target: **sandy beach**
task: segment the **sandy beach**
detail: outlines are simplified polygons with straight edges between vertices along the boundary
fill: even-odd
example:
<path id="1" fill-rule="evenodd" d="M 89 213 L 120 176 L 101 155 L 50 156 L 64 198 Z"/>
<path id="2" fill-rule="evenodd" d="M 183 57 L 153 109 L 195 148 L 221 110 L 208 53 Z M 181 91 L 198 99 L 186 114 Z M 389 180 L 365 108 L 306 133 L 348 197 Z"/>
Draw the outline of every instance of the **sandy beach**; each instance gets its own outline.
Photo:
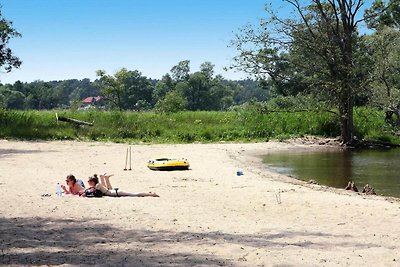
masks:
<path id="1" fill-rule="evenodd" d="M 17 141 L 0 140 L 0 235 L 1 245 L 0 266 L 62 265 L 67 266 L 300 266 L 400 266 L 400 201 L 379 196 L 369 196 L 299 181 L 267 170 L 258 156 L 272 151 L 298 149 L 327 149 L 327 145 L 274 142 L 238 144 L 132 145 L 132 170 L 124 171 L 127 144 L 73 142 Z M 66 175 L 71 174 L 86 181 L 89 176 L 102 173 L 115 174 L 111 178 L 112 185 L 128 192 L 157 192 L 160 198 L 119 198 L 105 197 L 96 199 L 55 195 L 56 182 L 64 183 Z M 146 161 L 159 157 L 187 158 L 190 163 L 190 170 L 166 172 L 148 170 Z M 244 176 L 237 176 L 235 171 L 243 168 Z"/>

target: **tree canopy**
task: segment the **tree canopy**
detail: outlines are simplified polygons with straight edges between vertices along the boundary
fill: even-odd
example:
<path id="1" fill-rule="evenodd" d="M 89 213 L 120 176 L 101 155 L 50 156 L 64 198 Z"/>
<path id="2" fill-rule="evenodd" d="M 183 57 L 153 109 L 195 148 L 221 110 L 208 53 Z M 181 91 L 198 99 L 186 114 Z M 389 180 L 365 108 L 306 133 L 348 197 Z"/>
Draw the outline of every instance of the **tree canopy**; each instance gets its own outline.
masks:
<path id="1" fill-rule="evenodd" d="M 3 18 L 1 8 L 0 11 L 0 68 L 6 72 L 10 72 L 14 68 L 19 68 L 22 62 L 19 58 L 14 55 L 12 51 L 8 46 L 10 39 L 15 37 L 19 37 L 22 35 L 14 29 L 12 25 L 12 22 L 7 20 Z"/>
<path id="2" fill-rule="evenodd" d="M 287 7 L 291 7 L 295 16 L 281 18 L 271 9 L 267 6 L 267 18 L 261 20 L 257 28 L 249 26 L 241 30 L 232 43 L 239 51 L 239 55 L 234 58 L 236 63 L 232 66 L 252 74 L 259 79 L 270 79 L 276 88 L 284 88 L 293 94 L 305 91 L 324 98 L 337 107 L 340 121 L 341 133 L 341 138 L 344 143 L 352 142 L 353 135 L 353 114 L 354 96 L 361 88 L 362 81 L 365 74 L 357 66 L 361 57 L 356 57 L 360 44 L 358 25 L 363 19 L 359 19 L 360 11 L 364 4 L 364 0 L 329 0 L 325 1 L 317 0 L 304 1 L 294 0 L 285 0 Z"/>

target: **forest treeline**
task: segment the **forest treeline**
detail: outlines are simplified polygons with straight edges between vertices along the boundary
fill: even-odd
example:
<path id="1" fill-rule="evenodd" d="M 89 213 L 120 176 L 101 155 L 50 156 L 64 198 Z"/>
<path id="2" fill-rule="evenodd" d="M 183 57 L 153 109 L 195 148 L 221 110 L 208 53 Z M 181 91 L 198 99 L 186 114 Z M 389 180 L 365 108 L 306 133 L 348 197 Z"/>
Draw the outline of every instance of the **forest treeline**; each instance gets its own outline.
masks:
<path id="1" fill-rule="evenodd" d="M 249 101 L 264 101 L 268 99 L 268 89 L 261 87 L 258 82 L 250 79 L 237 81 L 228 80 L 219 75 L 214 75 L 213 65 L 208 62 L 202 63 L 202 69 L 198 72 L 190 73 L 189 60 L 181 62 L 159 80 L 148 78 L 142 75 L 140 71 L 136 70 L 131 71 L 124 68 L 113 75 L 108 75 L 101 71 L 99 78 L 94 81 L 87 79 L 78 80 L 74 79 L 58 81 L 46 81 L 23 82 L 17 81 L 12 84 L 0 85 L 0 108 L 23 110 L 78 109 L 84 106 L 88 109 L 93 108 L 108 110 L 129 110 L 140 111 L 156 109 L 160 111 L 172 112 L 182 110 L 225 110 L 232 106 L 242 104 Z M 93 103 L 81 103 L 84 98 L 102 96 L 100 102 L 93 99 Z"/>

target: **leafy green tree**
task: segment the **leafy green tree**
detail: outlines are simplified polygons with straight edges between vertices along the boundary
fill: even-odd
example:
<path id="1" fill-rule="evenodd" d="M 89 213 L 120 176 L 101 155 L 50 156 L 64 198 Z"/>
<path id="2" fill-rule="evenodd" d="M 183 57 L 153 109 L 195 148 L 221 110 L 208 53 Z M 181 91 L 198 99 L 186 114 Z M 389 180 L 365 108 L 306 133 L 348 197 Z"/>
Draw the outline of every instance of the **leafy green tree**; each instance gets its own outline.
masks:
<path id="1" fill-rule="evenodd" d="M 272 10 L 268 10 L 270 17 L 265 20 L 261 20 L 260 25 L 256 30 L 251 27 L 243 29 L 233 42 L 240 54 L 235 58 L 236 64 L 232 67 L 237 67 L 252 74 L 261 79 L 271 79 L 278 85 L 289 83 L 303 87 L 315 94 L 330 99 L 332 103 L 337 106 L 340 120 L 342 142 L 347 144 L 353 141 L 353 109 L 355 92 L 359 89 L 363 77 L 357 71 L 356 65 L 358 64 L 355 54 L 359 42 L 357 26 L 361 21 L 357 19 L 361 8 L 364 4 L 364 0 L 329 0 L 325 1 L 317 0 L 309 0 L 307 5 L 302 6 L 299 0 L 284 0 L 298 16 L 289 18 L 279 18 Z"/>
<path id="2" fill-rule="evenodd" d="M 160 100 L 164 98 L 167 93 L 175 89 L 175 83 L 172 78 L 169 74 L 167 74 L 163 76 L 161 80 L 157 81 L 154 87 L 154 89 L 152 95 L 153 103 L 157 103 Z"/>
<path id="3" fill-rule="evenodd" d="M 26 88 L 26 83 L 22 83 L 21 81 L 16 81 L 12 86 L 12 90 L 14 90 L 22 93 L 25 94 L 27 93 Z"/>
<path id="4" fill-rule="evenodd" d="M 66 82 L 63 81 L 55 85 L 53 88 L 58 97 L 58 105 L 56 106 L 63 107 L 68 107 L 70 104 L 70 98 L 69 100 L 70 93 L 68 89 L 69 89 Z"/>
<path id="5" fill-rule="evenodd" d="M 187 101 L 186 100 L 179 92 L 175 91 L 171 91 L 166 94 L 164 98 L 158 101 L 155 106 L 155 109 L 160 112 L 176 112 L 185 110 L 187 105 Z"/>
<path id="6" fill-rule="evenodd" d="M 211 87 L 210 82 L 204 74 L 200 72 L 197 72 L 190 75 L 187 82 L 187 86 L 183 88 L 181 92 L 183 96 L 187 99 L 188 103 L 188 110 L 205 110 L 209 109 L 209 91 Z"/>
<path id="7" fill-rule="evenodd" d="M 1 97 L 0 98 L 2 103 L 0 103 L 0 107 L 6 108 L 9 109 L 23 109 L 24 107 L 25 95 L 24 95 L 20 92 L 8 89 L 7 87 L 3 86 L 1 87 L 0 88 L 0 93 Z"/>
<path id="8" fill-rule="evenodd" d="M 0 90 L 0 109 L 4 109 L 7 108 L 7 100 L 5 96 L 1 93 L 1 88 Z"/>
<path id="9" fill-rule="evenodd" d="M 371 29 L 378 29 L 384 26 L 400 29 L 400 0 L 390 0 L 386 2 L 379 0 L 375 0 L 372 5 L 371 8 L 367 9 L 364 14 L 364 18 L 366 19 L 368 27 Z"/>
<path id="10" fill-rule="evenodd" d="M 39 98 L 38 109 L 52 109 L 57 107 L 58 101 L 60 98 L 56 91 L 54 90 L 53 89 L 51 85 L 45 82 L 41 82 L 38 88 L 38 93 Z"/>
<path id="11" fill-rule="evenodd" d="M 117 108 L 121 111 L 123 110 L 123 106 L 122 101 L 123 93 L 125 90 L 125 86 L 123 82 L 128 75 L 128 71 L 124 68 L 120 69 L 114 76 L 109 75 L 108 76 L 104 70 L 97 70 L 96 75 L 100 77 L 100 83 L 102 88 L 101 93 L 109 103 L 113 106 Z"/>
<path id="12" fill-rule="evenodd" d="M 129 71 L 123 67 L 122 69 L 116 72 L 114 76 L 106 75 L 105 71 L 100 70 L 96 73 L 101 79 L 99 81 L 102 87 L 101 93 L 112 105 L 120 110 L 132 109 L 137 110 L 145 108 L 145 109 L 149 108 L 152 100 L 152 94 L 153 88 L 151 82 L 138 71 Z"/>
<path id="13" fill-rule="evenodd" d="M 370 50 L 374 60 L 374 65 L 371 79 L 373 88 L 372 92 L 373 96 L 371 100 L 372 103 L 384 109 L 387 113 L 387 119 L 389 119 L 393 113 L 397 117 L 396 122 L 397 126 L 400 126 L 400 33 L 399 31 L 389 27 L 382 27 L 377 31 L 366 39 Z"/>
<path id="14" fill-rule="evenodd" d="M 59 99 L 57 92 L 53 90 L 51 83 L 38 80 L 26 85 L 26 101 L 25 99 L 26 108 L 33 109 L 38 109 L 40 110 L 45 109 L 52 109 L 57 107 Z"/>
<path id="15" fill-rule="evenodd" d="M 70 93 L 65 101 L 62 102 L 65 104 L 70 104 L 73 102 L 79 102 L 83 99 L 85 98 L 86 93 L 85 88 L 78 86 L 80 87 L 77 87 Z M 60 91 L 61 89 L 64 93 L 64 90 L 66 90 L 65 86 L 67 85 L 61 83 L 60 88 L 61 86 Z"/>
<path id="16" fill-rule="evenodd" d="M 163 99 L 168 92 L 172 90 L 167 86 L 167 84 L 162 81 L 158 81 L 155 86 L 152 96 L 154 102 L 156 103 L 160 100 Z"/>
<path id="17" fill-rule="evenodd" d="M 269 99 L 271 92 L 271 86 L 269 81 L 266 81 L 262 86 L 259 81 L 255 81 L 250 79 L 235 81 L 225 81 L 231 89 L 233 93 L 233 98 L 236 104 L 242 104 L 252 99 L 256 99 L 258 101 L 265 101 Z"/>
<path id="18" fill-rule="evenodd" d="M 3 17 L 0 9 L 0 67 L 4 69 L 6 72 L 10 72 L 14 68 L 19 68 L 22 63 L 18 57 L 14 56 L 12 50 L 8 46 L 10 39 L 14 37 L 19 37 L 22 35 L 12 27 L 12 22 L 7 20 Z"/>
<path id="19" fill-rule="evenodd" d="M 183 60 L 185 61 L 181 61 L 176 65 L 171 68 L 171 73 L 173 78 L 177 81 L 184 81 L 188 79 L 190 74 L 190 60 Z"/>
<path id="20" fill-rule="evenodd" d="M 170 74 L 166 73 L 168 74 L 166 74 L 161 78 L 161 82 L 165 83 L 165 84 L 171 91 L 174 88 L 175 84 Z"/>
<path id="21" fill-rule="evenodd" d="M 151 105 L 150 103 L 143 99 L 139 99 L 136 103 L 134 107 L 134 110 L 139 111 L 141 111 L 150 110 L 152 106 Z"/>
<path id="22" fill-rule="evenodd" d="M 209 94 L 208 99 L 209 99 L 207 108 L 210 110 L 225 110 L 227 109 L 235 103 L 233 97 L 234 93 L 234 89 L 231 85 L 233 84 L 231 83 L 226 83 L 220 75 L 217 75 L 214 79 L 210 80 L 211 86 L 208 93 Z"/>
<path id="23" fill-rule="evenodd" d="M 200 72 L 204 74 L 207 79 L 211 80 L 213 78 L 215 70 L 214 72 L 214 69 L 215 65 L 210 62 L 205 62 L 200 65 Z"/>
<path id="24" fill-rule="evenodd" d="M 129 71 L 124 75 L 120 77 L 123 82 L 125 89 L 123 93 L 123 98 L 122 100 L 124 109 L 138 110 L 149 109 L 151 105 L 152 99 L 152 94 L 154 89 L 151 82 L 137 70 Z"/>
<path id="25" fill-rule="evenodd" d="M 372 78 L 373 95 L 371 103 L 382 108 L 386 111 L 386 120 L 391 121 L 392 114 L 396 114 L 396 125 L 400 126 L 400 63 L 400 13 L 400 0 L 391 0 L 384 2 L 380 0 L 375 0 L 371 8 L 365 10 L 364 17 L 367 20 L 369 29 L 375 29 L 375 33 L 366 38 L 366 42 L 371 52 L 374 63 Z"/>

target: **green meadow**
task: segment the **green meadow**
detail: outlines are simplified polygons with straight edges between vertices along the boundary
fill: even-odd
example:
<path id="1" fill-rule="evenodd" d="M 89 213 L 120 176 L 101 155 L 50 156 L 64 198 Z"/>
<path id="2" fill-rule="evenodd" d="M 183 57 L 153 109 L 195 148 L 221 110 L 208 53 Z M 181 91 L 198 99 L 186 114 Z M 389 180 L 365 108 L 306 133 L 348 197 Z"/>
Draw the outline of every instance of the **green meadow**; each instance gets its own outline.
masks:
<path id="1" fill-rule="evenodd" d="M 94 141 L 105 141 L 131 143 L 187 143 L 198 142 L 205 143 L 226 141 L 231 142 L 244 142 L 267 141 L 271 139 L 283 140 L 288 138 L 308 136 L 335 137 L 339 136 L 340 132 L 338 119 L 336 115 L 330 112 L 278 112 L 264 113 L 254 110 L 249 110 L 218 112 L 206 111 L 170 113 L 101 111 L 96 110 L 88 111 L 24 111 L 0 110 L 0 138 L 4 138 L 28 140 L 71 140 Z M 354 112 L 355 134 L 359 139 L 387 141 L 400 144 L 400 139 L 393 134 L 395 130 L 390 127 L 384 120 L 384 112 L 368 108 L 355 108 Z M 94 126 L 77 126 L 73 124 L 56 120 L 56 113 L 60 116 L 92 123 Z"/>

